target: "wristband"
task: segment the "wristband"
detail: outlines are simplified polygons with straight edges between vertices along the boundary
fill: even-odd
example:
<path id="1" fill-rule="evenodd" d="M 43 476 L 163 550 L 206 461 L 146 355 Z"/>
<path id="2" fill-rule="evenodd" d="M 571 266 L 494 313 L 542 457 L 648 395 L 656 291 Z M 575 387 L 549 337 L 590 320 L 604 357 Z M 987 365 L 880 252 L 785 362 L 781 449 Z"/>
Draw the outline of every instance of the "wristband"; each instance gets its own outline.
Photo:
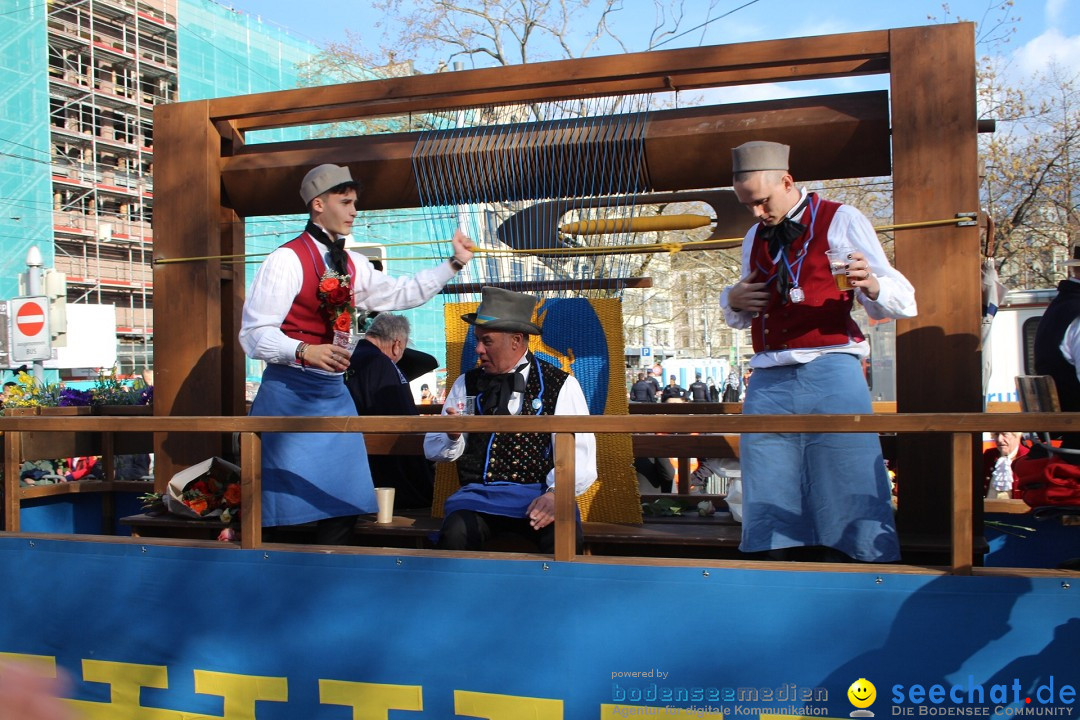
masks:
<path id="1" fill-rule="evenodd" d="M 458 271 L 463 270 L 465 267 L 466 263 L 458 259 L 456 255 L 452 255 L 446 260 Z"/>
<path id="2" fill-rule="evenodd" d="M 305 351 L 309 344 L 305 342 L 301 342 L 297 347 L 295 353 L 295 358 L 300 364 L 302 368 L 306 368 Z"/>
<path id="3" fill-rule="evenodd" d="M 545 490 L 545 494 L 550 493 L 554 493 L 555 489 L 553 485 L 551 486 L 550 486 Z"/>

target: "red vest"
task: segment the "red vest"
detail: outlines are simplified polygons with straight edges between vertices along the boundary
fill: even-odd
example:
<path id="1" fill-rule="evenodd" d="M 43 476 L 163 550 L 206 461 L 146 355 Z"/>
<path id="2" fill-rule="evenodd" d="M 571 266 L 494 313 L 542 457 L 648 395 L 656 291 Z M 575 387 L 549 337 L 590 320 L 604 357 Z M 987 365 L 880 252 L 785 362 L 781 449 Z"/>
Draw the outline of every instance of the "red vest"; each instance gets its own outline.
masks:
<path id="1" fill-rule="evenodd" d="M 323 308 L 317 294 L 319 282 L 326 269 L 319 246 L 305 233 L 281 246 L 291 250 L 298 256 L 302 270 L 302 288 L 293 300 L 292 306 L 281 325 L 282 332 L 290 338 L 314 344 L 324 344 L 331 343 L 333 339 L 333 330 L 329 315 Z M 350 288 L 355 289 L 355 267 L 349 257 Z"/>
<path id="2" fill-rule="evenodd" d="M 768 242 L 761 237 L 762 225 L 757 229 L 751 254 L 751 267 L 756 268 L 769 284 L 770 296 L 768 307 L 753 319 L 751 327 L 754 352 L 837 346 L 865 339 L 850 314 L 854 291 L 840 292 L 836 287 L 825 252 L 829 249 L 828 230 L 840 204 L 819 198 L 816 193 L 810 193 L 807 207 L 799 221 L 809 228 L 787 251 L 793 281 L 796 277 L 805 297 L 802 303 L 791 302 L 789 298 L 781 298 L 776 289 L 777 269 L 768 253 Z"/>

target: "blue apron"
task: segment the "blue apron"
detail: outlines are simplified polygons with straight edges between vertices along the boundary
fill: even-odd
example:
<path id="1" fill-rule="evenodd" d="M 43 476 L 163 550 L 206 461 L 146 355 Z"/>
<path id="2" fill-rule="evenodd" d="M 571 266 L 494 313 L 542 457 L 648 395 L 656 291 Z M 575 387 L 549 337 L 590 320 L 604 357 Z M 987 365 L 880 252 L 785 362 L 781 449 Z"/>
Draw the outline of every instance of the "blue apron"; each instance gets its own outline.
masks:
<path id="1" fill-rule="evenodd" d="M 741 435 L 740 447 L 743 494 L 743 524 L 740 551 L 753 552 L 797 546 L 828 546 L 862 561 L 885 562 L 899 560 L 899 548 L 891 504 L 891 492 L 878 437 L 876 433 L 748 433 Z M 810 363 L 754 369 L 743 408 L 743 414 L 871 414 L 872 404 L 859 359 L 848 353 L 824 354 Z"/>
<path id="2" fill-rule="evenodd" d="M 262 437 L 262 524 L 267 527 L 305 523 L 321 519 L 376 512 L 377 506 L 363 436 L 359 433 L 264 433 Z M 250 416 L 356 416 L 356 409 L 341 376 L 310 372 L 292 366 L 268 364 L 264 372 L 261 385 L 250 411 Z"/>

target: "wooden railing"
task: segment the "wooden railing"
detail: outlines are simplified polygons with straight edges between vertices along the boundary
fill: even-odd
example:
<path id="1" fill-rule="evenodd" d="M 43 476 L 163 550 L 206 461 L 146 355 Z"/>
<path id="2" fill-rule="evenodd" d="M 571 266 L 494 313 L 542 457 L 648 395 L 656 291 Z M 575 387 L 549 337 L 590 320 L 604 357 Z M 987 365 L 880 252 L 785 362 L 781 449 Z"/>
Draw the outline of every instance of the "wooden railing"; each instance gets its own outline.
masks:
<path id="1" fill-rule="evenodd" d="M 261 434 L 267 432 L 363 432 L 374 449 L 380 445 L 379 436 L 401 436 L 429 432 L 552 432 L 555 436 L 556 512 L 555 561 L 575 560 L 574 516 L 575 497 L 565 489 L 574 487 L 574 432 L 686 435 L 710 434 L 768 432 L 821 432 L 948 433 L 952 438 L 950 458 L 942 458 L 952 469 L 951 573 L 972 573 L 973 541 L 972 468 L 975 434 L 997 430 L 1004 427 L 1059 432 L 1080 430 L 1080 413 L 957 413 L 953 414 L 800 415 L 760 415 L 528 416 L 322 417 L 0 417 L 0 430 L 5 436 L 5 478 L 4 514 L 7 530 L 18 531 L 20 500 L 32 494 L 19 487 L 18 475 L 25 433 L 115 433 L 150 432 L 223 434 L 240 433 L 242 505 L 245 509 L 241 532 L 241 548 L 252 549 L 261 547 Z M 403 452 L 412 441 L 396 438 Z M 379 452 L 395 451 L 382 445 Z"/>

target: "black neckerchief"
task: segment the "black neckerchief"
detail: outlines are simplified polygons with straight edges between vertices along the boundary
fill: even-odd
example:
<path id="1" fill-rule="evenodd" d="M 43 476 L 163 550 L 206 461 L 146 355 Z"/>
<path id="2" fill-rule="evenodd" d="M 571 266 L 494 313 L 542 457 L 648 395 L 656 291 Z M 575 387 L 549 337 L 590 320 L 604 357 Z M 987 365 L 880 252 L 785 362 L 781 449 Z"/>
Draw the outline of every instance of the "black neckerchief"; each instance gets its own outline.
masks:
<path id="1" fill-rule="evenodd" d="M 482 374 L 478 379 L 478 389 L 483 397 L 484 414 L 497 415 L 510 415 L 509 404 L 511 397 L 514 392 L 524 393 L 525 389 L 525 378 L 520 372 L 527 367 L 531 360 L 531 353 L 527 353 L 523 362 L 510 372 L 498 374 Z"/>
<path id="2" fill-rule="evenodd" d="M 787 303 L 790 291 L 793 285 L 788 266 L 781 255 L 786 256 L 791 245 L 806 232 L 807 226 L 793 219 L 800 216 L 807 204 L 809 198 L 809 193 L 801 198 L 799 203 L 778 223 L 772 226 L 763 226 L 761 233 L 762 240 L 767 242 L 769 255 L 774 262 L 777 274 L 777 290 L 783 303 Z"/>
<path id="3" fill-rule="evenodd" d="M 348 261 L 347 254 L 344 248 L 345 236 L 340 237 L 335 240 L 330 240 L 326 233 L 318 226 L 313 222 L 309 220 L 304 230 L 314 238 L 328 247 L 329 251 L 332 268 L 337 272 L 342 275 L 348 276 Z"/>

